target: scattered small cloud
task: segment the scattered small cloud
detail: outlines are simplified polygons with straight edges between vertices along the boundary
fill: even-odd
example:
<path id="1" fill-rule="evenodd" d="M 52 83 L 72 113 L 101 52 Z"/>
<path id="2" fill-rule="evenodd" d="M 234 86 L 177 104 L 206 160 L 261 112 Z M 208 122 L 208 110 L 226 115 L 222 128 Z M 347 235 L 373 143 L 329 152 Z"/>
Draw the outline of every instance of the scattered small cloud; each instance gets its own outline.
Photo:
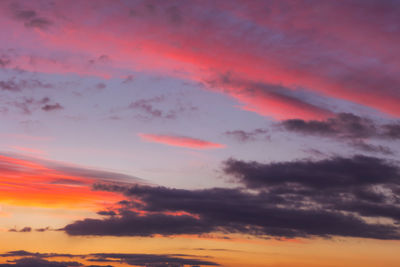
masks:
<path id="1" fill-rule="evenodd" d="M 35 28 L 44 30 L 48 29 L 52 24 L 53 26 L 53 22 L 46 18 L 39 16 L 35 10 L 29 9 L 21 9 L 15 5 L 14 5 L 12 11 L 13 9 L 14 14 L 14 18 L 18 20 L 23 22 L 25 27 L 30 28 Z"/>
<path id="2" fill-rule="evenodd" d="M 44 105 L 41 109 L 47 112 L 52 111 L 61 110 L 65 108 L 58 103 L 54 103 L 56 104 L 48 104 Z"/>
<path id="3" fill-rule="evenodd" d="M 269 141 L 271 138 L 269 135 L 269 130 L 259 128 L 251 131 L 238 130 L 228 131 L 227 130 L 224 134 L 229 137 L 231 137 L 238 141 L 243 143 L 248 142 L 259 140 L 265 140 Z"/>

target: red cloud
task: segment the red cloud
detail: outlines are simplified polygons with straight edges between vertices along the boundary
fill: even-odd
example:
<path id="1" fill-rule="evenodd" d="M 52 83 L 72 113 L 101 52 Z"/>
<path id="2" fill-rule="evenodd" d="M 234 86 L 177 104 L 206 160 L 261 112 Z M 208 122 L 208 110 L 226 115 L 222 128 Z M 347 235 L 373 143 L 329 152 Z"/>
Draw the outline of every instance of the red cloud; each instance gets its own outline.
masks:
<path id="1" fill-rule="evenodd" d="M 188 137 L 181 136 L 165 135 L 149 134 L 139 133 L 138 135 L 144 140 L 151 142 L 159 143 L 171 146 L 175 146 L 188 148 L 195 149 L 210 149 L 223 148 L 226 146 L 225 145 L 206 141 L 199 139 Z"/>

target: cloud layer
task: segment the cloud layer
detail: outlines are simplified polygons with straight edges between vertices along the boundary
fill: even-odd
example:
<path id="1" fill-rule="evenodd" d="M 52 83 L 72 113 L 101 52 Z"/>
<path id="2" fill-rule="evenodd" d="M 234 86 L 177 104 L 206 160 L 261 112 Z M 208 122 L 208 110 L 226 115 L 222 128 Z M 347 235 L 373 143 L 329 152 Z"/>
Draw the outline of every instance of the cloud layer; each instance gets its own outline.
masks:
<path id="1" fill-rule="evenodd" d="M 3 60 L 3 67 L 54 73 L 68 72 L 105 77 L 117 76 L 126 77 L 129 70 L 150 70 L 200 82 L 210 89 L 225 93 L 241 102 L 243 109 L 279 119 L 301 118 L 321 120 L 332 114 L 330 108 L 314 101 L 312 95 L 318 95 L 345 100 L 371 107 L 395 116 L 400 116 L 398 104 L 400 97 L 397 89 L 400 84 L 398 74 L 400 56 L 397 46 L 400 26 L 397 18 L 400 14 L 400 10 L 396 1 L 389 0 L 381 1 L 375 0 L 360 4 L 359 0 L 340 2 L 310 1 L 304 4 L 287 1 L 254 1 L 250 4 L 240 0 L 228 2 L 196 1 L 189 3 L 174 1 L 169 2 L 154 0 L 149 3 L 140 1 L 128 2 L 103 0 L 72 7 L 67 0 L 51 4 L 46 1 L 34 3 L 3 1 L 1 25 L 19 33 L 2 45 L 5 50 L 13 46 L 24 47 L 28 42 L 21 42 L 18 36 L 31 39 L 35 46 L 29 57 L 21 55 L 11 61 Z M 107 67 L 87 68 L 87 58 L 98 58 L 106 54 L 114 62 Z M 63 62 L 55 51 L 72 56 Z M 339 14 L 347 18 L 335 23 L 329 22 Z M 103 12 L 112 1 L 114 12 Z M 303 89 L 304 95 L 296 94 Z M 30 63 L 35 58 L 35 64 Z"/>
<path id="2" fill-rule="evenodd" d="M 256 162 L 245 162 L 232 159 L 226 161 L 224 171 L 253 192 L 240 188 L 233 189 L 219 188 L 196 190 L 189 190 L 137 185 L 129 188 L 123 186 L 106 184 L 95 184 L 94 189 L 104 191 L 119 192 L 128 197 L 128 201 L 122 201 L 116 215 L 103 219 L 88 219 L 77 221 L 63 228 L 70 235 L 150 236 L 157 235 L 202 234 L 214 232 L 233 233 L 242 233 L 262 237 L 272 236 L 289 238 L 318 236 L 322 237 L 337 236 L 382 239 L 400 239 L 400 233 L 397 224 L 400 219 L 400 169 L 396 165 L 377 158 L 360 156 L 349 158 L 334 158 L 318 161 L 298 161 L 264 164 Z M 385 218 L 389 221 L 383 224 L 378 218 Z"/>
<path id="3" fill-rule="evenodd" d="M 199 259 L 191 255 L 179 254 L 180 255 L 158 254 L 144 254 L 124 253 L 98 253 L 78 255 L 74 254 L 46 253 L 33 253 L 28 251 L 20 250 L 18 251 L 11 251 L 0 255 L 3 258 L 18 258 L 13 260 L 8 260 L 8 263 L 4 264 L 0 264 L 0 267 L 72 267 L 76 266 L 89 267 L 98 267 L 100 266 L 107 267 L 112 265 L 104 265 L 108 263 L 112 264 L 113 262 L 134 266 L 159 267 L 180 267 L 189 265 L 194 266 L 220 266 L 216 263 L 208 260 Z M 62 258 L 73 259 L 76 261 L 60 261 L 48 260 L 53 258 Z M 92 263 L 100 263 L 102 265 L 84 264 L 81 261 L 86 261 Z"/>

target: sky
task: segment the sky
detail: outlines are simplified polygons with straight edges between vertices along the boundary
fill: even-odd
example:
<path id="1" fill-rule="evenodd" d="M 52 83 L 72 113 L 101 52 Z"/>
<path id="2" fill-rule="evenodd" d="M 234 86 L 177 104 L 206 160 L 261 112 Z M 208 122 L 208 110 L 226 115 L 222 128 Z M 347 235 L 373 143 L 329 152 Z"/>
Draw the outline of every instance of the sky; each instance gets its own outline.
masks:
<path id="1" fill-rule="evenodd" d="M 0 0 L 0 267 L 127 267 L 131 266 L 156 267 L 350 267 L 399 266 L 400 224 L 400 1 L 396 0 L 262 0 L 81 0 Z"/>

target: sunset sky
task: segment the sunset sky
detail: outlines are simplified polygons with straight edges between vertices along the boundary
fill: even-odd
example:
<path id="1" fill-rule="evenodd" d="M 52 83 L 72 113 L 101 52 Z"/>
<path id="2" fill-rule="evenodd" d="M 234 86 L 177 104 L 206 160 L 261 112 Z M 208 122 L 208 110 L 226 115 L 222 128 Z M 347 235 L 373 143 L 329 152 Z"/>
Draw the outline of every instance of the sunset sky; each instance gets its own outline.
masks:
<path id="1" fill-rule="evenodd" d="M 155 267 L 354 267 L 400 267 L 400 0 L 390 0 L 124 0 L 0 0 L 0 267 L 125 267 L 132 266 Z"/>

